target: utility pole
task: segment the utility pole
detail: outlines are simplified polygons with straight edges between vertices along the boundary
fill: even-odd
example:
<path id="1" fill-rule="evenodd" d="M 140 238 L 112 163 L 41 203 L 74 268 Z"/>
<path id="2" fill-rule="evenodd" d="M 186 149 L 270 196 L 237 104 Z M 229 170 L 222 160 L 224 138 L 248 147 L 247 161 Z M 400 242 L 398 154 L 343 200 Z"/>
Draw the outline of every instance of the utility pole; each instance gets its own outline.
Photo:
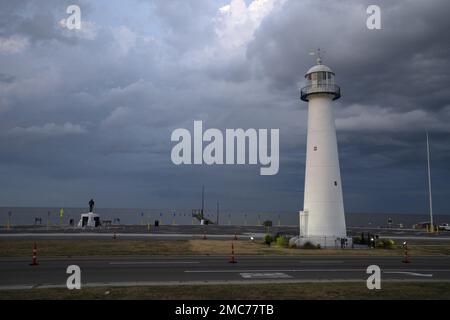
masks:
<path id="1" fill-rule="evenodd" d="M 217 209 L 216 220 L 216 224 L 219 225 L 219 202 L 217 202 Z"/>
<path id="2" fill-rule="evenodd" d="M 202 185 L 202 200 L 201 215 L 201 220 L 204 220 L 204 185 Z"/>
<path id="3" fill-rule="evenodd" d="M 430 222 L 430 229 L 432 233 L 434 230 L 433 214 L 432 201 L 432 195 L 431 178 L 430 159 L 429 139 L 428 132 L 426 132 L 427 144 L 427 162 L 428 176 L 429 202 Z"/>
<path id="4" fill-rule="evenodd" d="M 12 213 L 10 210 L 8 213 L 7 228 L 8 232 L 9 231 L 11 227 L 11 219 Z"/>

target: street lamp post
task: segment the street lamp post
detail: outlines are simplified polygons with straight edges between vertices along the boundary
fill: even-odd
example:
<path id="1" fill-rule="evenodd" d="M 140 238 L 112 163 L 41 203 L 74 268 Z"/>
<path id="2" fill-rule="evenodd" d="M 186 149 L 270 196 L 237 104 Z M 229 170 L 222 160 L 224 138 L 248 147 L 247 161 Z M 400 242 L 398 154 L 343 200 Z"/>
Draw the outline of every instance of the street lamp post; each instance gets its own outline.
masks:
<path id="1" fill-rule="evenodd" d="M 11 226 L 11 219 L 12 213 L 10 210 L 8 213 L 7 228 L 7 230 L 10 230 Z"/>
<path id="2" fill-rule="evenodd" d="M 427 163 L 428 179 L 428 183 L 429 203 L 430 223 L 430 232 L 433 232 L 434 230 L 433 212 L 432 201 L 432 197 L 431 178 L 430 159 L 430 155 L 429 142 L 428 132 L 426 133 L 427 143 Z"/>

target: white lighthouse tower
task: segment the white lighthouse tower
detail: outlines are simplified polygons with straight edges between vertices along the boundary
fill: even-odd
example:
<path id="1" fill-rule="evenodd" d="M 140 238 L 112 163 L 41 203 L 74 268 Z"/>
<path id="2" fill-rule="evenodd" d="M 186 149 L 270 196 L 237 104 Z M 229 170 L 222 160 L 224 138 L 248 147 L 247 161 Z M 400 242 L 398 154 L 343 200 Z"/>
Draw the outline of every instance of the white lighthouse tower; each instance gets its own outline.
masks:
<path id="1" fill-rule="evenodd" d="M 322 63 L 319 49 L 318 53 L 317 64 L 308 70 L 305 76 L 307 83 L 301 90 L 301 100 L 308 102 L 308 124 L 305 179 L 304 196 L 304 209 L 300 213 L 300 236 L 295 242 L 300 246 L 307 242 L 324 247 L 336 247 L 347 246 L 351 244 L 351 239 L 347 238 L 338 152 L 333 108 L 331 102 L 340 98 L 340 87 L 335 84 L 335 74 L 331 69 Z"/>

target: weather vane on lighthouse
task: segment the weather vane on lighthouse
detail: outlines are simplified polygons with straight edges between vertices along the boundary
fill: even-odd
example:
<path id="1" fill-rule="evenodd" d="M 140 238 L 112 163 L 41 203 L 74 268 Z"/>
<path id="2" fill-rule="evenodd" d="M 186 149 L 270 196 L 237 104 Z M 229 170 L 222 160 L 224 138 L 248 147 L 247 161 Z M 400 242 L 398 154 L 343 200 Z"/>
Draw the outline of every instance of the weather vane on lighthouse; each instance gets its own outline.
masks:
<path id="1" fill-rule="evenodd" d="M 326 51 L 322 50 L 319 48 L 315 49 L 312 49 L 309 54 L 312 56 L 317 56 L 316 60 L 317 64 L 322 64 L 322 55 L 326 53 Z"/>

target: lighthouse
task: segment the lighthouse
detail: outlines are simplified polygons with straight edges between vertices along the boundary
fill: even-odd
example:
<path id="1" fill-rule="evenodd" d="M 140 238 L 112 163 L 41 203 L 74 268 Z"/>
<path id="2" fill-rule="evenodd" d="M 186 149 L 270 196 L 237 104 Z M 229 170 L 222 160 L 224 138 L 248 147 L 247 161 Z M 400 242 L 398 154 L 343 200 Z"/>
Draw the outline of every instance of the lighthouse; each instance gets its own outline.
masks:
<path id="1" fill-rule="evenodd" d="M 340 87 L 335 82 L 335 73 L 327 66 L 322 63 L 319 49 L 317 63 L 306 72 L 306 84 L 301 90 L 301 100 L 308 102 L 308 121 L 306 153 L 306 161 L 304 195 L 304 208 L 299 214 L 300 236 L 294 240 L 300 246 L 307 242 L 324 247 L 344 247 L 351 244 L 351 238 L 347 238 L 339 160 L 333 106 L 333 102 L 341 97 Z"/>

